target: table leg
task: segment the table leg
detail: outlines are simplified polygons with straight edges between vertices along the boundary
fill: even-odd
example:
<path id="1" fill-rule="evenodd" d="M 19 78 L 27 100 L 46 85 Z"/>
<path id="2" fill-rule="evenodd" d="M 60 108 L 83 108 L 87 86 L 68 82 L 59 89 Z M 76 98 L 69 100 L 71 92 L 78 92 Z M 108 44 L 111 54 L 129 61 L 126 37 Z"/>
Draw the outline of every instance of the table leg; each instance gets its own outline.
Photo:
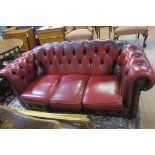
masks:
<path id="1" fill-rule="evenodd" d="M 31 49 L 29 41 L 29 37 L 28 33 L 25 33 L 25 35 L 28 45 L 30 51 Z"/>
<path id="2" fill-rule="evenodd" d="M 112 27 L 111 26 L 107 26 L 109 27 L 109 39 L 111 38 L 111 34 L 110 36 L 112 29 Z"/>
<path id="3" fill-rule="evenodd" d="M 100 28 L 102 27 L 99 27 L 99 40 L 101 36 L 101 29 Z"/>
<path id="4" fill-rule="evenodd" d="M 98 26 L 96 26 L 95 29 L 97 37 L 98 40 L 100 37 L 100 27 Z"/>

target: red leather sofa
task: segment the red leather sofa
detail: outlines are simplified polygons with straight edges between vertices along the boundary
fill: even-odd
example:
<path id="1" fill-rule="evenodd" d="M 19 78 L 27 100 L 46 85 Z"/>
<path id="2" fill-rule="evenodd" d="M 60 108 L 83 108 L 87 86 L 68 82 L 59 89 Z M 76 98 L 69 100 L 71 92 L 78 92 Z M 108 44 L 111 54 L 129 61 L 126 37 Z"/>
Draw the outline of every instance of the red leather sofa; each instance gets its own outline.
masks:
<path id="1" fill-rule="evenodd" d="M 107 41 L 95 40 L 90 41 L 72 42 L 67 42 L 46 44 L 35 48 L 30 51 L 24 53 L 14 61 L 6 66 L 4 69 L 0 70 L 0 77 L 6 78 L 10 83 L 15 93 L 20 101 L 26 108 L 36 110 L 41 110 L 66 111 L 99 114 L 103 115 L 131 117 L 136 116 L 141 89 L 145 91 L 151 88 L 155 82 L 153 69 L 145 55 L 143 50 L 135 45 L 130 45 L 120 41 L 106 40 Z"/>

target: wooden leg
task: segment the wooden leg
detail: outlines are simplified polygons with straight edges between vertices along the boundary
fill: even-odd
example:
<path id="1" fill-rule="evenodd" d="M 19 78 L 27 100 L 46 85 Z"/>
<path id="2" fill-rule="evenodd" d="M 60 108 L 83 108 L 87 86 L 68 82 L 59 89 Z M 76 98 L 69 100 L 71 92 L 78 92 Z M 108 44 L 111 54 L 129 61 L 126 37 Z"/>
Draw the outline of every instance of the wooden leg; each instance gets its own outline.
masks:
<path id="1" fill-rule="evenodd" d="M 115 33 L 113 39 L 116 40 L 116 36 Z"/>
<path id="2" fill-rule="evenodd" d="M 111 36 L 110 35 L 111 31 L 111 27 L 109 25 L 109 40 Z"/>
<path id="3" fill-rule="evenodd" d="M 98 29 L 99 37 L 100 40 L 100 26 Z"/>
<path id="4" fill-rule="evenodd" d="M 99 26 L 95 26 L 95 29 L 98 40 L 100 37 L 100 30 Z"/>
<path id="5" fill-rule="evenodd" d="M 137 38 L 139 38 L 140 34 L 138 34 Z"/>
<path id="6" fill-rule="evenodd" d="M 29 49 L 30 51 L 31 49 L 29 41 L 29 37 L 28 33 L 25 33 L 25 35 Z"/>
<path id="7" fill-rule="evenodd" d="M 142 34 L 144 37 L 143 47 L 146 47 L 146 40 L 148 36 L 148 32 L 144 32 L 146 33 Z"/>
<path id="8" fill-rule="evenodd" d="M 114 36 L 114 40 L 118 40 L 119 39 L 119 35 L 118 37 L 115 33 Z"/>

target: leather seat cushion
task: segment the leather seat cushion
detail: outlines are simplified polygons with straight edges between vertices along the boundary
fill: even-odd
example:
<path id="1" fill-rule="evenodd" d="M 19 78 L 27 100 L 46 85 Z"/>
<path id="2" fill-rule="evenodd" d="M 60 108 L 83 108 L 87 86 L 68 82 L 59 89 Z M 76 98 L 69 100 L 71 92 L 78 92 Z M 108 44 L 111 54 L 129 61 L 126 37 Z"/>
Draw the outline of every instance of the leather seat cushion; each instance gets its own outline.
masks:
<path id="1" fill-rule="evenodd" d="M 88 83 L 84 92 L 83 98 L 82 102 L 84 107 L 88 109 L 100 111 L 101 110 L 117 109 L 121 109 L 123 107 L 123 103 L 120 90 L 120 85 L 118 80 L 116 76 L 90 76 Z"/>
<path id="2" fill-rule="evenodd" d="M 136 26 L 138 27 L 134 26 L 121 26 L 117 28 L 114 33 L 117 35 L 127 35 L 134 34 L 138 33 L 143 34 L 148 31 L 148 28 L 145 26 Z"/>
<path id="3" fill-rule="evenodd" d="M 50 104 L 50 98 L 54 91 L 58 85 L 61 79 L 61 75 L 46 75 L 44 76 L 39 78 L 34 81 L 22 92 L 21 97 L 24 102 L 36 104 Z"/>
<path id="4" fill-rule="evenodd" d="M 88 80 L 88 76 L 86 75 L 64 75 L 61 80 L 59 85 L 56 89 L 50 100 L 51 106 L 57 109 L 61 109 L 78 110 L 82 108 L 82 107 L 81 103 L 84 90 L 85 87 Z"/>
<path id="5" fill-rule="evenodd" d="M 91 32 L 87 29 L 77 29 L 75 30 L 74 30 L 66 35 L 66 39 L 69 41 L 84 40 L 89 40 L 93 39 L 93 36 Z"/>

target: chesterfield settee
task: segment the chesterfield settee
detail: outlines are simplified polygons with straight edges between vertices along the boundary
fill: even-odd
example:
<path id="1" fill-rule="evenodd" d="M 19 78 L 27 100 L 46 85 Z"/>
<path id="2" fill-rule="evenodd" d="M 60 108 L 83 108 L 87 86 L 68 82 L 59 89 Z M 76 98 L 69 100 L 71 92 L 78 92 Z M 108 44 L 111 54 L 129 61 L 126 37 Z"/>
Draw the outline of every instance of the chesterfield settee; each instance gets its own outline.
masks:
<path id="1" fill-rule="evenodd" d="M 107 40 L 103 41 L 99 40 L 91 40 L 93 41 L 67 42 L 46 44 L 35 48 L 30 51 L 24 53 L 14 61 L 6 66 L 4 69 L 0 70 L 0 76 L 8 80 L 9 81 L 14 92 L 16 94 L 22 105 L 28 109 L 37 110 L 45 110 L 57 112 L 61 111 L 65 111 L 77 113 L 87 113 L 103 115 L 127 117 L 131 118 L 136 116 L 140 95 L 141 91 L 149 90 L 153 86 L 155 81 L 154 77 L 154 73 L 152 68 L 142 49 L 134 45 L 119 41 Z"/>

